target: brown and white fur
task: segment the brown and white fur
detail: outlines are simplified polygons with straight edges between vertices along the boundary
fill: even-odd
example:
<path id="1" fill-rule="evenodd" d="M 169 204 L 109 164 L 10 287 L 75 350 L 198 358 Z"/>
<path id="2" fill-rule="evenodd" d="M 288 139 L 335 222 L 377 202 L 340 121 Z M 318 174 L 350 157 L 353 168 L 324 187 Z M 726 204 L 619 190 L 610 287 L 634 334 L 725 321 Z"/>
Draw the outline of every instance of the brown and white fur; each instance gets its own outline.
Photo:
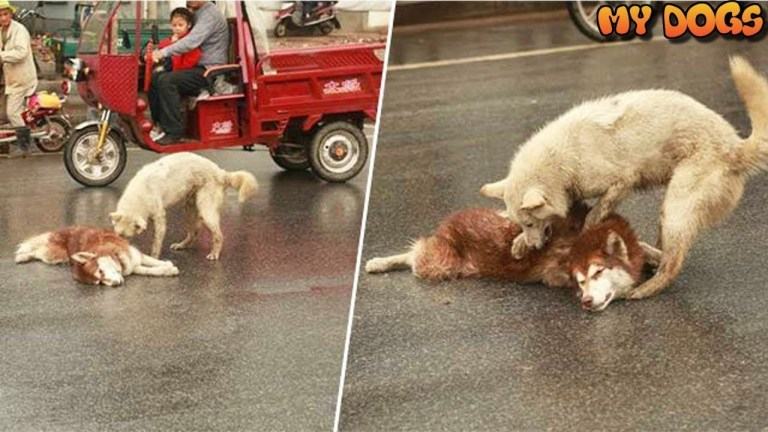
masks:
<path id="1" fill-rule="evenodd" d="M 569 213 L 567 219 L 557 219 L 551 226 L 551 240 L 540 249 L 534 250 L 519 260 L 512 257 L 509 252 L 512 243 L 522 230 L 501 213 L 490 209 L 469 209 L 458 212 L 446 218 L 431 236 L 418 239 L 408 252 L 399 255 L 370 259 L 365 266 L 366 272 L 375 273 L 410 268 L 417 277 L 429 280 L 440 280 L 475 277 L 493 278 L 521 283 L 542 283 L 555 287 L 576 287 L 574 269 L 584 274 L 585 263 L 601 263 L 601 273 L 587 265 L 588 273 L 594 280 L 579 284 L 583 307 L 592 310 L 602 310 L 614 299 L 623 297 L 640 279 L 642 268 L 647 259 L 649 264 L 657 263 L 661 252 L 639 241 L 626 221 L 614 213 L 593 228 L 582 231 L 588 208 L 578 203 Z M 610 293 L 610 299 L 605 300 L 604 292 Z"/>
<path id="2" fill-rule="evenodd" d="M 73 277 L 78 282 L 97 285 L 118 286 L 124 282 L 124 277 L 133 274 L 156 276 L 175 276 L 179 274 L 178 268 L 170 261 L 161 261 L 143 254 L 126 240 L 110 230 L 87 227 L 74 226 L 42 234 L 30 238 L 18 245 L 15 255 L 15 262 L 20 263 L 37 260 L 50 264 L 70 263 Z"/>
<path id="3" fill-rule="evenodd" d="M 547 125 L 522 146 L 512 162 L 508 177 L 501 181 L 484 186 L 480 193 L 505 200 L 510 219 L 523 226 L 523 233 L 515 241 L 512 251 L 513 256 L 523 256 L 528 248 L 541 248 L 545 241 L 543 233 L 554 217 L 564 216 L 573 200 L 599 198 L 586 220 L 586 227 L 592 227 L 613 211 L 617 204 L 633 190 L 656 186 L 667 185 L 660 221 L 658 246 L 662 251 L 660 265 L 655 275 L 632 292 L 629 298 L 642 298 L 655 294 L 670 284 L 679 273 L 688 251 L 701 231 L 718 223 L 728 216 L 739 202 L 749 175 L 765 168 L 768 161 L 768 82 L 742 58 L 735 57 L 730 60 L 731 75 L 752 122 L 752 132 L 748 139 L 741 139 L 735 130 L 724 118 L 692 98 L 677 91 L 657 90 L 633 91 L 581 104 Z"/>
<path id="4" fill-rule="evenodd" d="M 203 225 L 211 232 L 212 246 L 207 259 L 218 260 L 222 249 L 223 237 L 220 227 L 220 213 L 226 188 L 233 188 L 239 190 L 239 202 L 243 202 L 256 192 L 257 186 L 254 176 L 246 171 L 228 172 L 221 169 L 214 162 L 193 153 L 184 152 L 166 156 L 142 167 L 129 183 L 119 201 L 115 212 L 109 214 L 115 231 L 122 236 L 129 237 L 142 233 L 147 227 L 147 222 L 151 219 L 154 224 L 154 239 L 151 252 L 152 257 L 159 257 L 166 230 L 166 208 L 185 200 L 187 224 L 187 236 L 181 241 L 171 245 L 171 249 L 178 250 L 186 248 L 195 240 L 200 229 Z"/>

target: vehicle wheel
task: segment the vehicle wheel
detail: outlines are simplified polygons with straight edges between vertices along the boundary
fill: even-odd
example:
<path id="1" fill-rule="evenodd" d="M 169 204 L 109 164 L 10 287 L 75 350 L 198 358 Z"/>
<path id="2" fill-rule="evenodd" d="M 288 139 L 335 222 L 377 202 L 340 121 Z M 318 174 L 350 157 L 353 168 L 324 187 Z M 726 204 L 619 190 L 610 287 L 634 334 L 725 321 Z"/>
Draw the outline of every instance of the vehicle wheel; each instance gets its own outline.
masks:
<path id="1" fill-rule="evenodd" d="M 65 118 L 59 117 L 50 117 L 47 122 L 44 118 L 38 124 L 39 130 L 44 128 L 48 132 L 48 136 L 35 139 L 36 144 L 41 152 L 50 153 L 61 151 L 70 137 L 72 126 Z"/>
<path id="2" fill-rule="evenodd" d="M 282 168 L 289 171 L 303 171 L 309 168 L 310 164 L 306 147 L 299 144 L 283 143 L 273 151 L 270 151 L 270 155 L 275 163 Z"/>
<path id="3" fill-rule="evenodd" d="M 604 36 L 600 33 L 597 22 L 597 12 L 599 7 L 610 3 L 606 1 L 572 1 L 566 3 L 567 8 L 572 20 L 580 31 L 585 35 L 590 38 L 597 41 L 608 41 L 615 40 L 617 36 Z"/>
<path id="4" fill-rule="evenodd" d="M 331 33 L 334 29 L 334 25 L 329 22 L 325 22 L 320 25 L 320 30 L 323 35 L 327 35 Z"/>
<path id="5" fill-rule="evenodd" d="M 287 26 L 287 22 L 286 20 L 282 20 L 276 25 L 273 32 L 274 32 L 275 37 L 281 38 L 286 36 L 288 30 Z"/>
<path id="6" fill-rule="evenodd" d="M 68 172 L 76 181 L 86 186 L 99 187 L 108 185 L 118 178 L 125 168 L 127 156 L 125 145 L 119 134 L 113 131 L 107 136 L 100 156 L 95 155 L 95 148 L 98 141 L 98 126 L 91 126 L 75 132 L 65 146 L 64 155 L 64 161 Z"/>
<path id="7" fill-rule="evenodd" d="M 368 154 L 368 142 L 361 129 L 350 123 L 343 121 L 336 121 L 323 126 L 317 131 L 312 139 L 309 150 L 309 159 L 313 172 L 327 182 L 344 182 L 356 176 L 362 169 L 366 162 Z"/>

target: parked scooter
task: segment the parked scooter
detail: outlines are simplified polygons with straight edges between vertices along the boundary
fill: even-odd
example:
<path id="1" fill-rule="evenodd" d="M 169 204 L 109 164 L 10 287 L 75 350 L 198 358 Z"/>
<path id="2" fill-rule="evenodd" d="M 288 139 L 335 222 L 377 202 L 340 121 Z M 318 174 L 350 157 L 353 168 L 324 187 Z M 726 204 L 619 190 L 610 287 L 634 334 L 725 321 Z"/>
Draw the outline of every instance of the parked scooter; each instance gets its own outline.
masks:
<path id="1" fill-rule="evenodd" d="M 274 29 L 274 35 L 277 37 L 284 37 L 292 30 L 318 28 L 323 35 L 327 35 L 335 29 L 340 29 L 341 25 L 336 16 L 335 5 L 337 1 L 296 1 L 294 2 L 285 2 L 282 7 L 276 14 L 277 23 Z"/>
<path id="2" fill-rule="evenodd" d="M 68 140 L 72 130 L 72 126 L 68 117 L 62 110 L 70 90 L 70 81 L 64 81 L 61 86 L 62 96 L 52 93 L 41 91 L 27 98 L 27 109 L 21 114 L 26 125 L 30 130 L 30 136 L 40 150 L 47 153 L 60 151 Z M 13 143 L 17 142 L 16 130 L 11 128 L 0 128 L 0 143 Z"/>

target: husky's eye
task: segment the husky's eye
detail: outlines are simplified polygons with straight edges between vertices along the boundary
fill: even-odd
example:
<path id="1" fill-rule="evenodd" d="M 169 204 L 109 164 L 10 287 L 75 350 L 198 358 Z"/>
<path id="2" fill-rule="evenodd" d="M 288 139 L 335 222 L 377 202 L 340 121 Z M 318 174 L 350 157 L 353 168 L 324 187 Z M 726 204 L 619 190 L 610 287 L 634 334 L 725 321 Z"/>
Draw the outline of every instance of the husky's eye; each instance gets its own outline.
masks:
<path id="1" fill-rule="evenodd" d="M 604 268 L 599 268 L 601 269 L 596 270 L 592 277 L 592 279 L 596 279 L 604 270 Z"/>

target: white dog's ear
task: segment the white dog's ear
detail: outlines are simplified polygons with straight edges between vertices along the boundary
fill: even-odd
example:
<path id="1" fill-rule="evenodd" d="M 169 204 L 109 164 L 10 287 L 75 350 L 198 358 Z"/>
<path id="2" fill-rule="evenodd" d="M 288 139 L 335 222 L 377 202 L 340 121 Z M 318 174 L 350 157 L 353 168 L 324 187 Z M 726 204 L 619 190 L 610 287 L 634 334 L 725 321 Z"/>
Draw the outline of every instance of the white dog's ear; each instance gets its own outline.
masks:
<path id="1" fill-rule="evenodd" d="M 89 259 L 96 257 L 96 254 L 89 252 L 79 252 L 70 256 L 70 260 L 77 263 L 82 264 L 86 263 Z"/>
<path id="2" fill-rule="evenodd" d="M 544 194 L 540 189 L 532 188 L 527 190 L 523 197 L 521 209 L 527 210 L 531 210 L 539 208 L 545 205 L 547 202 L 546 198 Z"/>
<path id="3" fill-rule="evenodd" d="M 628 250 L 626 245 L 624 241 L 620 235 L 613 231 L 609 231 L 604 251 L 610 256 L 616 257 L 624 261 L 628 261 Z"/>
<path id="4" fill-rule="evenodd" d="M 119 213 L 115 212 L 111 212 L 109 216 L 113 225 L 119 223 L 121 220 L 123 216 Z"/>
<path id="5" fill-rule="evenodd" d="M 481 195 L 485 196 L 490 198 L 503 199 L 504 192 L 506 188 L 507 182 L 507 178 L 502 180 L 494 183 L 489 183 L 483 186 L 480 191 Z"/>

